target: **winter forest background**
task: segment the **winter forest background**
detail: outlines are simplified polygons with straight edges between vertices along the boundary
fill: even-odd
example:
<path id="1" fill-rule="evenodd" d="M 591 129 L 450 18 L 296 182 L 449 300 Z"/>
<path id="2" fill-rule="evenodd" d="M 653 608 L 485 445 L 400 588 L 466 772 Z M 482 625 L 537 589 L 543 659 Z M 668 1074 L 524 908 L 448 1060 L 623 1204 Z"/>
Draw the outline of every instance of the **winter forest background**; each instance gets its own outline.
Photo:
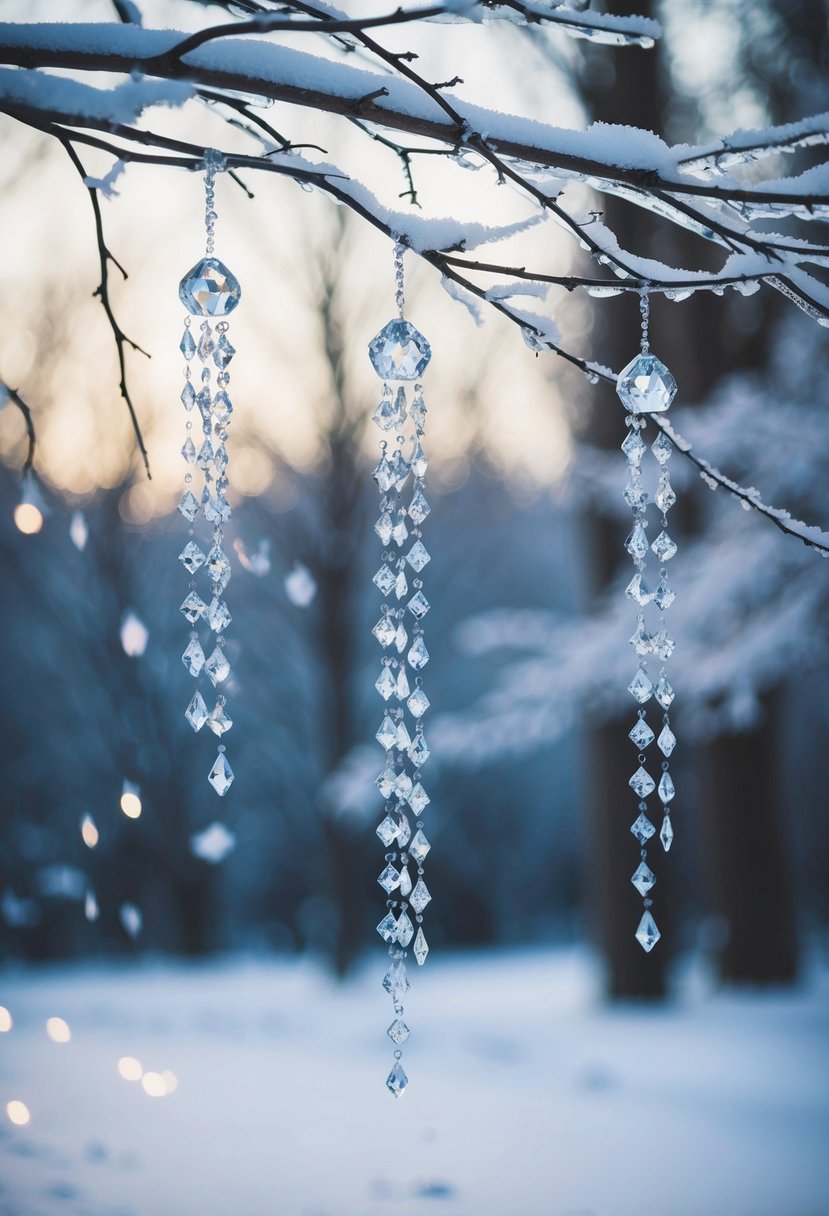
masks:
<path id="1" fill-rule="evenodd" d="M 16 1023 L 0 1040 L 0 1101 L 25 1100 L 33 1122 L 0 1132 L 0 1212 L 325 1214 L 480 1212 L 488 1216 L 625 1216 L 643 1187 L 664 1216 L 827 1216 L 829 851 L 826 791 L 829 565 L 674 457 L 680 550 L 675 564 L 677 845 L 658 865 L 660 944 L 647 956 L 632 938 L 640 903 L 630 883 L 628 677 L 623 422 L 614 392 L 550 355 L 535 357 L 501 316 L 473 317 L 415 255 L 407 256 L 407 314 L 430 339 L 431 748 L 430 961 L 419 984 L 406 1109 L 385 1094 L 378 872 L 374 666 L 374 380 L 365 344 L 394 311 L 390 242 L 328 199 L 280 178 L 219 180 L 217 250 L 244 286 L 234 323 L 236 412 L 231 440 L 234 790 L 220 802 L 202 779 L 205 753 L 182 716 L 191 691 L 181 663 L 180 376 L 178 279 L 202 250 L 200 177 L 130 165 L 101 204 L 107 242 L 130 277 L 109 276 L 119 325 L 153 357 L 127 352 L 128 377 L 154 470 L 147 481 L 118 390 L 117 351 L 94 289 L 100 277 L 89 199 L 61 146 L 4 115 L 0 183 L 6 290 L 0 296 L 0 377 L 31 405 L 37 426 L 36 478 L 24 491 L 44 515 L 35 535 L 15 525 L 27 436 L 11 402 L 0 414 L 0 519 L 3 778 L 0 823 L 0 1002 Z M 642 0 L 610 7 L 659 18 L 665 34 L 652 51 L 597 45 L 526 25 L 406 26 L 393 41 L 419 51 L 435 81 L 462 76 L 465 99 L 580 130 L 593 121 L 631 124 L 692 145 L 829 111 L 829 40 L 825 0 Z M 828 526 L 827 333 L 773 290 L 653 300 L 650 341 L 679 382 L 675 424 L 715 465 L 799 519 Z M 560 292 L 549 297 L 565 345 L 618 369 L 639 341 L 636 299 Z M 605 195 L 600 209 L 625 246 L 664 263 L 715 267 L 721 260 L 694 235 Z M 333 148 L 392 201 L 407 186 L 397 159 L 325 115 L 289 108 L 292 138 Z M 460 193 L 447 198 L 441 166 L 415 158 L 415 184 L 426 212 L 478 217 L 476 165 Z M 5 0 L 5 21 L 115 20 L 107 0 Z M 142 1106 L 114 1070 L 118 1057 L 145 1055 L 177 1075 L 177 1093 Z M 146 25 L 191 29 L 224 16 L 207 5 L 158 0 L 142 5 Z M 168 119 L 179 138 L 222 145 L 222 121 L 193 102 Z M 558 271 L 584 275 L 591 263 L 566 233 L 550 227 Z M 64 1055 L 46 1040 L 42 1020 L 59 1014 L 74 1030 Z M 770 176 L 802 172 L 817 160 L 806 148 Z M 121 813 L 124 788 L 139 791 L 140 818 Z M 86 170 L 104 176 L 112 158 L 85 151 Z M 409 1137 L 402 1167 L 389 1158 L 396 1136 Z"/>

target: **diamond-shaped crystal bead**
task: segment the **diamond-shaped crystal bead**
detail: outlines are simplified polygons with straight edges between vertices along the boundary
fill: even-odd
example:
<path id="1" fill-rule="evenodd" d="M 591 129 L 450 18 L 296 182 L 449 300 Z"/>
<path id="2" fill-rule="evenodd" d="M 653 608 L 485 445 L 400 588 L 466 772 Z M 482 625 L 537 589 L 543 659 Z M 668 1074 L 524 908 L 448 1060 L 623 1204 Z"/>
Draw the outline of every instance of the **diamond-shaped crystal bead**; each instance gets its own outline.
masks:
<path id="1" fill-rule="evenodd" d="M 663 728 L 658 738 L 657 743 L 660 749 L 666 757 L 670 757 L 676 745 L 676 738 L 670 727 L 666 724 Z"/>
<path id="2" fill-rule="evenodd" d="M 666 812 L 660 832 L 660 839 L 665 852 L 669 852 L 674 838 L 674 834 L 670 818 Z"/>
<path id="3" fill-rule="evenodd" d="M 225 602 L 214 595 L 211 601 L 207 614 L 207 620 L 212 630 L 217 633 L 221 632 L 228 627 L 232 620 L 232 618 Z"/>
<path id="4" fill-rule="evenodd" d="M 401 898 L 406 899 L 411 894 L 412 886 L 411 878 L 407 866 L 404 866 L 400 874 L 400 887 L 399 887 Z"/>
<path id="5" fill-rule="evenodd" d="M 414 718 L 418 719 L 423 716 L 429 707 L 430 703 L 425 693 L 420 688 L 416 688 L 407 701 L 407 705 Z"/>
<path id="6" fill-rule="evenodd" d="M 385 563 L 373 577 L 373 581 L 383 595 L 387 595 L 394 586 L 396 581 L 394 573 L 390 569 Z"/>
<path id="7" fill-rule="evenodd" d="M 236 352 L 225 333 L 222 333 L 219 338 L 215 346 L 213 353 L 213 360 L 216 366 L 220 370 L 224 370 L 232 359 Z"/>
<path id="8" fill-rule="evenodd" d="M 402 849 L 405 849 L 411 838 L 411 829 L 408 818 L 403 814 L 398 814 L 396 821 L 396 831 L 398 843 Z"/>
<path id="9" fill-rule="evenodd" d="M 638 703 L 643 704 L 649 700 L 653 694 L 653 685 L 645 671 L 640 668 L 628 686 L 628 690 Z"/>
<path id="10" fill-rule="evenodd" d="M 387 849 L 397 838 L 397 825 L 394 819 L 387 815 L 381 822 L 376 829 L 376 834 Z"/>
<path id="11" fill-rule="evenodd" d="M 645 506 L 648 501 L 648 496 L 641 481 L 637 479 L 633 479 L 626 485 L 623 496 L 626 502 L 632 509 L 637 510 Z"/>
<path id="12" fill-rule="evenodd" d="M 384 649 L 389 646 L 395 638 L 396 630 L 394 623 L 387 613 L 376 623 L 372 630 L 373 635 Z"/>
<path id="13" fill-rule="evenodd" d="M 647 448 L 637 429 L 631 428 L 621 446 L 621 449 L 626 456 L 631 465 L 635 468 L 639 466 Z"/>
<path id="14" fill-rule="evenodd" d="M 400 885 L 400 874 L 394 866 L 389 863 L 376 880 L 386 892 L 389 893 Z"/>
<path id="15" fill-rule="evenodd" d="M 191 591 L 180 606 L 180 611 L 192 625 L 207 611 L 207 606 L 195 591 Z"/>
<path id="16" fill-rule="evenodd" d="M 397 922 L 391 910 L 377 925 L 377 931 L 386 943 L 394 943 L 397 939 Z"/>
<path id="17" fill-rule="evenodd" d="M 204 665 L 204 669 L 211 681 L 214 687 L 225 681 L 230 672 L 230 665 L 221 646 L 216 646 Z"/>
<path id="18" fill-rule="evenodd" d="M 198 570 L 205 560 L 205 556 L 197 544 L 190 540 L 179 555 L 179 559 L 184 567 L 189 573 L 193 573 Z"/>
<path id="19" fill-rule="evenodd" d="M 408 642 L 408 635 L 401 620 L 398 625 L 395 635 L 394 644 L 398 653 L 401 655 Z"/>
<path id="20" fill-rule="evenodd" d="M 223 591 L 231 579 L 231 568 L 230 563 L 222 548 L 218 545 L 214 545 L 207 554 L 207 570 L 214 584 L 214 588 Z"/>
<path id="21" fill-rule="evenodd" d="M 412 546 L 409 552 L 406 556 L 406 560 L 415 571 L 419 573 L 431 559 L 429 554 L 421 540 L 417 539 Z"/>
<path id="22" fill-rule="evenodd" d="M 372 419 L 382 430 L 387 431 L 402 424 L 403 420 L 403 414 L 399 404 L 405 405 L 405 396 L 402 403 L 391 392 L 386 385 L 378 405 L 372 415 Z M 389 466 L 388 472 L 389 480 L 388 485 L 393 484 L 394 479 Z"/>
<path id="23" fill-rule="evenodd" d="M 419 589 L 408 603 L 408 609 L 417 620 L 421 619 L 428 613 L 430 606 L 429 602 Z"/>
<path id="24" fill-rule="evenodd" d="M 402 1019 L 396 1018 L 388 1028 L 387 1032 L 388 1036 L 395 1045 L 399 1046 L 408 1039 L 410 1032 L 409 1028 Z"/>
<path id="25" fill-rule="evenodd" d="M 648 542 L 642 522 L 637 522 L 625 541 L 624 546 L 626 550 L 634 560 L 641 560 L 647 552 L 648 548 Z"/>
<path id="26" fill-rule="evenodd" d="M 655 691 L 655 697 L 664 710 L 669 709 L 675 697 L 674 691 L 667 678 L 663 675 L 658 680 Z"/>
<path id="27" fill-rule="evenodd" d="M 402 547 L 409 535 L 405 520 L 402 515 L 392 527 L 391 535 L 398 547 Z"/>
<path id="28" fill-rule="evenodd" d="M 651 446 L 651 450 L 660 465 L 665 465 L 672 455 L 673 449 L 673 445 L 671 441 L 663 431 L 661 431 Z"/>
<path id="29" fill-rule="evenodd" d="M 646 909 L 640 921 L 635 935 L 640 944 L 646 952 L 650 952 L 661 936 L 660 932 L 650 911 Z"/>
<path id="30" fill-rule="evenodd" d="M 429 653 L 423 640 L 422 636 L 417 636 L 414 641 L 408 653 L 407 658 L 410 665 L 414 670 L 420 670 L 429 662 Z"/>
<path id="31" fill-rule="evenodd" d="M 177 508 L 184 518 L 191 522 L 194 520 L 199 510 L 199 503 L 190 490 L 187 490 L 182 496 L 178 504 Z"/>
<path id="32" fill-rule="evenodd" d="M 405 751 L 410 747 L 412 740 L 405 722 L 401 720 L 397 726 L 395 741 L 396 748 L 401 751 Z"/>
<path id="33" fill-rule="evenodd" d="M 394 786 L 394 790 L 398 797 L 403 800 L 408 800 L 413 788 L 413 783 L 411 777 L 404 771 L 398 775 Z"/>
<path id="34" fill-rule="evenodd" d="M 416 884 L 412 893 L 410 900 L 411 905 L 417 914 L 421 913 L 431 900 L 431 895 L 424 881 L 421 877 Z"/>
<path id="35" fill-rule="evenodd" d="M 185 328 L 180 344 L 180 350 L 185 359 L 189 362 L 195 353 L 196 349 L 196 345 L 189 328 Z"/>
<path id="36" fill-rule="evenodd" d="M 191 382 L 188 380 L 185 384 L 180 396 L 182 403 L 188 412 L 192 409 L 196 399 L 195 391 Z"/>
<path id="37" fill-rule="evenodd" d="M 658 786 L 658 794 L 661 801 L 665 804 L 669 803 L 674 798 L 676 793 L 674 783 L 669 772 L 665 771 L 663 773 Z"/>
<path id="38" fill-rule="evenodd" d="M 396 1061 L 389 1074 L 386 1081 L 386 1086 L 397 1099 L 403 1094 L 408 1084 L 408 1078 L 400 1062 Z"/>
<path id="39" fill-rule="evenodd" d="M 185 718 L 191 726 L 194 731 L 198 732 L 204 725 L 208 718 L 208 712 L 207 707 L 198 689 L 194 694 L 185 712 Z"/>
<path id="40" fill-rule="evenodd" d="M 393 526 L 390 514 L 385 510 L 374 525 L 374 530 L 384 546 L 388 545 L 391 539 Z"/>
<path id="41" fill-rule="evenodd" d="M 655 833 L 656 829 L 650 821 L 644 814 L 641 813 L 630 829 L 631 833 L 635 836 L 640 845 L 644 845 Z"/>
<path id="42" fill-rule="evenodd" d="M 395 789 L 396 777 L 395 770 L 388 764 L 383 772 L 375 779 L 375 784 L 384 800 L 389 798 Z"/>
<path id="43" fill-rule="evenodd" d="M 215 345 L 208 328 L 203 328 L 197 346 L 197 351 L 199 358 L 202 362 L 206 362 L 212 353 Z"/>
<path id="44" fill-rule="evenodd" d="M 637 654 L 641 655 L 645 655 L 649 653 L 653 650 L 653 638 L 647 631 L 644 625 L 644 621 L 640 621 L 636 629 L 630 639 L 630 642 Z"/>
<path id="45" fill-rule="evenodd" d="M 424 477 L 428 468 L 428 462 L 420 440 L 416 439 L 413 446 L 411 457 L 411 468 L 414 473 L 416 478 L 421 479 Z"/>
<path id="46" fill-rule="evenodd" d="M 422 786 L 419 782 L 414 786 L 408 799 L 409 804 L 415 814 L 419 816 L 431 800 Z"/>
<path id="47" fill-rule="evenodd" d="M 181 454 L 185 461 L 190 464 L 194 462 L 196 457 L 196 450 L 192 439 L 189 434 L 181 449 Z"/>
<path id="48" fill-rule="evenodd" d="M 418 734 L 415 738 L 412 744 L 407 750 L 407 754 L 414 765 L 418 768 L 423 765 L 430 755 L 430 751 L 426 743 L 425 736 Z"/>
<path id="49" fill-rule="evenodd" d="M 664 471 L 660 477 L 659 483 L 655 497 L 655 502 L 658 508 L 664 513 L 668 511 L 676 502 L 676 495 L 673 490 L 667 475 L 667 471 Z"/>
<path id="50" fill-rule="evenodd" d="M 234 780 L 234 774 L 224 752 L 220 751 L 207 778 L 220 797 L 225 796 Z"/>
<path id="51" fill-rule="evenodd" d="M 410 988 L 405 963 L 401 960 L 395 960 L 387 971 L 382 982 L 384 990 L 395 999 L 400 1000 Z"/>
<path id="52" fill-rule="evenodd" d="M 663 661 L 668 659 L 673 653 L 675 646 L 674 640 L 670 636 L 664 628 L 658 631 L 651 639 L 651 645 L 650 649 Z"/>
<path id="53" fill-rule="evenodd" d="M 625 589 L 625 594 L 636 603 L 643 606 L 650 602 L 654 598 L 654 594 L 650 592 L 640 571 L 637 571 Z"/>
<path id="54" fill-rule="evenodd" d="M 398 671 L 397 679 L 395 689 L 395 694 L 398 700 L 403 701 L 407 699 L 410 694 L 410 688 L 406 669 L 405 665 L 401 664 Z"/>
<path id="55" fill-rule="evenodd" d="M 637 868 L 630 881 L 643 897 L 651 890 L 656 880 L 655 876 L 646 864 L 643 861 Z"/>
<path id="56" fill-rule="evenodd" d="M 660 610 L 664 611 L 672 605 L 676 597 L 674 592 L 669 586 L 666 578 L 662 578 L 653 597 L 654 602 Z"/>
<path id="57" fill-rule="evenodd" d="M 668 409 L 677 391 L 675 379 L 669 370 L 656 356 L 649 352 L 640 352 L 620 373 L 617 382 L 617 392 L 626 409 L 634 414 L 664 412 Z"/>
<path id="58" fill-rule="evenodd" d="M 207 257 L 200 260 L 182 279 L 179 286 L 179 296 L 183 304 L 191 314 L 206 316 L 224 316 L 233 311 L 239 302 L 241 291 L 239 283 L 230 271 L 218 258 Z"/>
<path id="59" fill-rule="evenodd" d="M 375 687 L 384 700 L 389 700 L 396 690 L 396 681 L 394 676 L 388 666 L 383 666 L 381 673 L 375 683 Z"/>
<path id="60" fill-rule="evenodd" d="M 430 513 L 431 509 L 425 497 L 420 490 L 417 490 L 409 506 L 408 511 L 410 518 L 418 525 L 423 522 Z"/>
<path id="61" fill-rule="evenodd" d="M 213 398 L 212 407 L 213 416 L 217 422 L 222 423 L 226 422 L 229 417 L 233 412 L 233 405 L 226 391 L 222 390 L 217 393 Z"/>
<path id="62" fill-rule="evenodd" d="M 641 750 L 650 745 L 655 736 L 653 731 L 644 719 L 639 719 L 629 733 L 629 737 L 636 746 Z"/>
<path id="63" fill-rule="evenodd" d="M 191 676 L 197 677 L 205 663 L 205 658 L 203 650 L 198 637 L 192 637 L 182 656 L 182 661 L 185 667 Z"/>
<path id="64" fill-rule="evenodd" d="M 414 925 L 408 915 L 404 910 L 398 918 L 396 928 L 396 935 L 398 943 L 404 948 L 408 947 L 415 933 Z"/>
<path id="65" fill-rule="evenodd" d="M 660 561 L 668 561 L 677 553 L 677 546 L 667 532 L 663 530 L 655 539 L 651 547 L 654 553 Z"/>
<path id="66" fill-rule="evenodd" d="M 404 571 L 401 569 L 398 573 L 395 580 L 395 595 L 398 600 L 402 599 L 408 592 L 408 583 Z"/>
<path id="67" fill-rule="evenodd" d="M 423 966 L 429 953 L 429 947 L 422 929 L 419 926 L 413 945 L 413 954 L 419 966 Z"/>
<path id="68" fill-rule="evenodd" d="M 411 323 L 402 318 L 394 318 L 369 343 L 369 357 L 376 372 L 383 380 L 414 380 L 420 377 L 430 361 L 431 349 L 427 340 Z"/>
<path id="69" fill-rule="evenodd" d="M 409 854 L 417 864 L 421 864 L 432 847 L 421 829 L 418 829 L 411 841 L 408 850 Z"/>
<path id="70" fill-rule="evenodd" d="M 208 719 L 208 725 L 215 735 L 220 737 L 228 730 L 232 727 L 232 719 L 225 713 L 224 706 L 221 698 L 211 712 Z"/>
<path id="71" fill-rule="evenodd" d="M 384 717 L 380 727 L 376 734 L 376 737 L 381 746 L 386 750 L 391 749 L 394 745 L 397 738 L 397 726 L 387 713 Z"/>
<path id="72" fill-rule="evenodd" d="M 639 798 L 645 799 L 654 789 L 656 785 L 652 778 L 641 765 L 630 779 L 629 784 Z"/>
<path id="73" fill-rule="evenodd" d="M 196 461 L 201 469 L 206 470 L 210 468 L 214 462 L 215 456 L 213 445 L 208 437 L 202 444 L 197 455 Z"/>

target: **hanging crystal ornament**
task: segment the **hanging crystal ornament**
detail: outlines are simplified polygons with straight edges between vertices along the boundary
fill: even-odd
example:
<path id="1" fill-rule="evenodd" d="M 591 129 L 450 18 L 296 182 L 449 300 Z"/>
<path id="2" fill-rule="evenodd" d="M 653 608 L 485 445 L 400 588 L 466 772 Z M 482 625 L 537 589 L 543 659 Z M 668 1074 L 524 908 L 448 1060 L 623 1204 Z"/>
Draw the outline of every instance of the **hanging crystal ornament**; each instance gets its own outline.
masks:
<path id="1" fill-rule="evenodd" d="M 394 1046 L 394 1063 L 385 1084 L 399 1098 L 409 1081 L 401 1062 L 403 1044 L 411 1034 L 404 1020 L 404 997 L 410 986 L 406 963 L 409 945 L 418 965 L 424 965 L 429 949 L 422 927 L 423 913 L 431 898 L 424 877 L 424 862 L 430 848 L 421 816 L 430 801 L 422 782 L 422 768 L 430 754 L 422 725 L 429 703 L 420 673 L 429 661 L 422 622 L 430 608 L 420 575 L 431 558 L 423 543 L 421 526 L 431 510 L 424 493 L 427 462 L 423 447 L 426 411 L 419 379 L 432 357 L 428 341 L 404 316 L 403 246 L 397 241 L 394 252 L 398 317 L 390 321 L 369 344 L 369 358 L 383 385 L 380 401 L 372 416 L 382 431 L 395 433 L 393 450 L 386 439 L 380 443 L 380 460 L 372 474 L 380 493 L 380 515 L 374 527 L 382 546 L 380 566 L 373 579 L 384 600 L 373 633 L 384 652 L 375 686 L 386 707 L 376 738 L 385 752 L 385 767 L 375 782 L 386 804 L 377 835 L 387 850 L 378 882 L 387 895 L 386 914 L 376 928 L 388 947 L 390 965 L 382 984 L 393 1000 L 394 1018 L 386 1031 Z M 414 816 L 414 835 L 409 814 Z"/>
<path id="2" fill-rule="evenodd" d="M 214 254 L 215 210 L 215 175 L 226 167 L 221 153 L 212 149 L 205 150 L 205 256 L 182 278 L 178 294 L 187 311 L 180 348 L 185 361 L 185 384 L 180 398 L 187 414 L 185 443 L 180 451 L 187 467 L 184 492 L 177 508 L 189 524 L 189 539 L 178 558 L 192 579 L 180 610 L 193 628 L 181 661 L 197 684 L 184 716 L 196 733 L 206 725 L 220 740 L 232 725 L 221 688 L 231 672 L 225 653 L 225 634 L 232 618 L 223 596 L 231 575 L 230 564 L 223 547 L 223 526 L 232 515 L 227 499 L 227 442 L 230 418 L 233 408 L 228 392 L 230 377 L 228 366 L 236 352 L 228 337 L 228 322 L 221 320 L 237 306 L 241 293 L 239 282 Z M 235 778 L 221 742 L 207 779 L 220 796 L 225 796 Z M 195 521 L 200 512 L 212 529 L 206 553 L 195 540 Z M 209 588 L 204 600 L 198 592 L 195 576 L 201 568 L 208 574 Z M 206 625 L 214 637 L 207 644 L 207 656 L 197 627 Z M 199 495 L 192 490 L 196 468 L 202 477 Z M 192 332 L 191 317 L 202 317 L 197 336 Z M 211 710 L 203 695 L 206 690 L 215 702 Z M 192 426 L 196 417 L 201 426 Z"/>
<path id="3" fill-rule="evenodd" d="M 656 791 L 662 809 L 661 844 L 667 853 L 674 839 L 669 806 L 676 793 L 668 762 L 677 741 L 671 729 L 669 710 L 675 696 L 667 677 L 666 664 L 675 646 L 668 632 L 665 613 L 676 597 L 669 584 L 666 564 L 678 550 L 667 530 L 667 513 L 676 501 L 667 466 L 674 446 L 662 428 L 650 448 L 658 467 L 658 479 L 653 501 L 661 517 L 661 531 L 650 544 L 647 537 L 649 496 L 642 478 L 642 463 L 648 449 L 643 437 L 647 415 L 666 412 L 676 393 L 676 382 L 668 369 L 649 349 L 649 295 L 646 287 L 640 294 L 641 325 L 641 350 L 617 377 L 617 392 L 627 411 L 628 434 L 621 446 L 628 460 L 628 480 L 623 494 L 633 514 L 633 526 L 624 545 L 636 568 L 625 592 L 636 606 L 636 627 L 630 641 L 639 660 L 637 672 L 627 688 L 639 706 L 637 719 L 628 735 L 638 752 L 638 767 L 628 782 L 639 800 L 639 815 L 630 829 L 640 847 L 640 863 L 630 879 L 643 899 L 643 912 L 635 936 L 645 951 L 649 953 L 661 936 L 651 911 L 650 892 L 657 879 L 647 864 L 647 845 L 657 831 L 649 816 L 648 798 Z M 663 757 L 658 781 L 646 770 L 647 752 L 654 740 Z M 664 713 L 658 737 L 647 718 L 646 704 L 654 698 Z M 659 561 L 658 582 L 649 587 L 645 577 L 647 555 L 650 550 Z M 648 673 L 648 655 L 660 663 L 656 684 Z M 646 607 L 659 613 L 657 629 L 647 620 Z"/>

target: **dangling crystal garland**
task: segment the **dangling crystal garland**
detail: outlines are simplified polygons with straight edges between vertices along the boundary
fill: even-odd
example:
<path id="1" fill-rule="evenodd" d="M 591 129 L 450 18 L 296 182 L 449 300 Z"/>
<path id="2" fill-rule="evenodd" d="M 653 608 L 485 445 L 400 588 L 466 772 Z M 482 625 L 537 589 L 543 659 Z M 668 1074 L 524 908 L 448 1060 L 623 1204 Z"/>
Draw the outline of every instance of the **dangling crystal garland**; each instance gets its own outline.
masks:
<path id="1" fill-rule="evenodd" d="M 638 718 L 628 735 L 638 751 L 638 768 L 628 782 L 639 799 L 639 815 L 630 829 L 640 846 L 640 862 L 630 880 L 643 898 L 644 910 L 635 935 L 645 952 L 649 953 L 661 936 L 652 914 L 649 894 L 657 879 L 647 864 L 647 845 L 656 830 L 649 816 L 648 797 L 656 790 L 664 814 L 659 838 L 667 853 L 674 837 L 668 806 L 676 794 L 668 763 L 677 741 L 670 727 L 669 710 L 675 696 L 665 669 L 675 645 L 667 630 L 665 614 L 676 596 L 669 584 L 666 566 L 678 549 L 667 531 L 667 513 L 677 499 L 670 483 L 667 464 L 672 452 L 672 443 L 661 429 L 650 449 L 660 469 L 654 502 L 661 515 L 661 530 L 650 545 L 646 536 L 648 494 L 642 481 L 642 462 L 648 448 L 642 437 L 646 427 L 645 415 L 666 412 L 676 394 L 676 384 L 670 371 L 648 350 L 649 298 L 645 289 L 640 297 L 642 331 L 640 352 L 618 376 L 617 392 L 629 414 L 626 420 L 630 430 L 621 447 L 628 460 L 628 480 L 623 496 L 633 512 L 633 527 L 624 545 L 636 568 L 625 593 L 637 606 L 636 628 L 630 640 L 639 661 L 638 669 L 628 688 L 639 707 Z M 646 749 L 655 741 L 664 758 L 658 783 L 646 769 Z M 652 592 L 645 581 L 646 559 L 649 549 L 659 561 L 659 582 Z M 653 698 L 664 711 L 659 737 L 647 720 L 646 704 Z M 657 631 L 649 632 L 644 608 L 652 604 L 659 614 Z M 647 655 L 653 655 L 659 662 L 659 672 L 655 686 L 648 672 Z"/>
<path id="2" fill-rule="evenodd" d="M 430 801 L 421 781 L 421 769 L 429 755 L 422 722 L 429 705 L 420 673 L 429 660 L 421 622 L 430 609 L 419 576 L 431 558 L 423 543 L 421 526 L 431 510 L 424 494 L 427 463 L 423 447 L 426 411 L 419 379 L 431 359 L 431 348 L 421 333 L 404 318 L 403 246 L 396 242 L 394 253 L 398 317 L 387 324 L 368 345 L 374 371 L 384 380 L 380 403 L 371 417 L 384 432 L 397 432 L 392 453 L 386 440 L 380 443 L 381 458 L 372 475 L 380 491 L 380 515 L 374 527 L 382 545 L 382 564 L 372 580 L 385 599 L 373 634 L 385 653 L 375 686 L 387 706 L 376 738 L 385 751 L 385 768 L 375 782 L 387 805 L 376 833 L 388 851 L 378 882 L 387 894 L 387 913 L 377 927 L 392 960 L 382 985 L 392 998 L 395 1017 L 386 1031 L 395 1046 L 393 1066 L 385 1084 L 399 1098 L 409 1082 L 401 1062 L 402 1046 L 411 1033 L 404 1020 L 403 999 L 410 986 L 406 964 L 409 943 L 418 964 L 423 965 L 429 950 L 422 927 L 423 911 L 432 898 L 424 880 L 423 863 L 430 849 L 420 816 Z M 408 501 L 403 493 L 411 477 Z M 415 816 L 414 836 L 408 812 Z"/>
<path id="3" fill-rule="evenodd" d="M 205 255 L 179 283 L 179 296 L 188 312 L 180 348 L 185 360 L 185 384 L 180 398 L 188 415 L 185 442 L 181 450 L 187 466 L 184 492 L 177 508 L 190 524 L 189 539 L 178 558 L 191 577 L 189 592 L 179 609 L 193 628 L 181 661 L 197 684 L 184 716 L 196 733 L 206 724 L 220 740 L 232 725 L 221 690 L 210 710 L 203 694 L 205 673 L 211 683 L 210 695 L 226 681 L 231 671 L 225 653 L 225 632 L 232 619 L 223 595 L 231 576 L 230 564 L 223 548 L 223 527 L 232 513 L 226 497 L 228 457 L 226 447 L 232 404 L 228 394 L 230 375 L 227 368 L 236 351 L 228 339 L 228 323 L 222 319 L 212 326 L 210 318 L 223 317 L 232 312 L 240 300 L 240 285 L 224 264 L 213 256 L 215 223 L 214 194 L 215 175 L 225 167 L 221 153 L 208 148 L 205 153 Z M 225 796 L 235 778 L 221 742 L 207 779 L 220 796 Z M 195 540 L 195 522 L 200 510 L 212 528 L 211 544 L 206 555 Z M 215 635 L 209 657 L 205 656 L 197 625 L 204 622 Z M 210 582 L 207 600 L 200 597 L 194 575 L 204 566 Z M 194 441 L 192 417 L 195 406 L 202 422 L 198 449 Z M 199 497 L 193 491 L 193 468 L 201 470 L 203 486 Z M 191 316 L 202 317 L 197 341 L 191 331 Z M 192 369 L 200 367 L 196 388 Z"/>

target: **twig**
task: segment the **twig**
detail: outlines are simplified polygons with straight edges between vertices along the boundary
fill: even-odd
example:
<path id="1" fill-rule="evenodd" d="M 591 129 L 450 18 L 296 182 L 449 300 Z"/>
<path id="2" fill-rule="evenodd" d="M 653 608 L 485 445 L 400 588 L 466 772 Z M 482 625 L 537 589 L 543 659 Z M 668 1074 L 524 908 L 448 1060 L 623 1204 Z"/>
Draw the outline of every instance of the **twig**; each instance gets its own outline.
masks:
<path id="1" fill-rule="evenodd" d="M 28 444 L 27 454 L 21 470 L 21 476 L 25 478 L 33 466 L 36 444 L 36 437 L 34 423 L 31 409 L 20 395 L 19 390 L 3 385 L 5 392 L 22 414 L 27 432 Z"/>

